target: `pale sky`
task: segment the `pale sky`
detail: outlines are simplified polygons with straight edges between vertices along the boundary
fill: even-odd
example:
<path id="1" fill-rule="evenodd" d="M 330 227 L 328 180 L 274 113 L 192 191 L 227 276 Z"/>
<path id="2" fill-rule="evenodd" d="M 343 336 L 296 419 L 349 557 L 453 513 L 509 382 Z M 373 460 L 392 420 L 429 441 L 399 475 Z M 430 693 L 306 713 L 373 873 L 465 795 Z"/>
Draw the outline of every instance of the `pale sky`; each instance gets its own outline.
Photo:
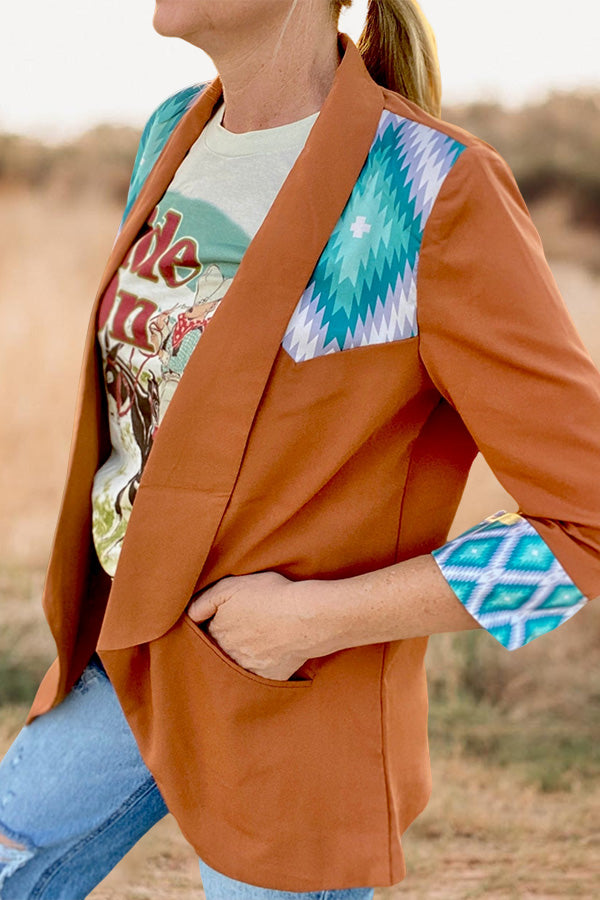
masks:
<path id="1" fill-rule="evenodd" d="M 12 130 L 60 140 L 102 121 L 141 126 L 158 103 L 179 88 L 212 77 L 214 70 L 208 57 L 181 41 L 159 37 L 152 29 L 153 1 L 145 0 L 4 0 L 0 23 L 0 131 Z M 545 95 L 549 89 L 569 89 L 580 86 L 600 88 L 600 5 L 592 0 L 570 0 L 566 5 L 555 0 L 422 0 L 421 4 L 437 34 L 446 102 L 477 98 L 498 99 L 513 105 Z M 344 16 L 343 29 L 357 38 L 367 0 L 354 0 L 355 9 Z"/>

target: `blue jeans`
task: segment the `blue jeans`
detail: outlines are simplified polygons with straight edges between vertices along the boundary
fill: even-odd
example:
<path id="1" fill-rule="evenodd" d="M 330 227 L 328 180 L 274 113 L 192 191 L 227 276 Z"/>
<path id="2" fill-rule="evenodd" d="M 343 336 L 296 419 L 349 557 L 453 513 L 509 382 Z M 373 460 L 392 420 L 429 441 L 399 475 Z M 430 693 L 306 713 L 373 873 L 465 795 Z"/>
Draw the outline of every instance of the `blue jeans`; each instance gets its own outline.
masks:
<path id="1" fill-rule="evenodd" d="M 63 703 L 23 728 L 0 765 L 0 900 L 79 900 L 86 897 L 136 842 L 169 812 L 152 776 L 144 764 L 110 682 L 99 660 L 95 655 Z M 255 887 L 228 878 L 199 861 L 206 900 L 373 900 L 373 890 L 364 888 L 298 893 L 284 892 Z"/>

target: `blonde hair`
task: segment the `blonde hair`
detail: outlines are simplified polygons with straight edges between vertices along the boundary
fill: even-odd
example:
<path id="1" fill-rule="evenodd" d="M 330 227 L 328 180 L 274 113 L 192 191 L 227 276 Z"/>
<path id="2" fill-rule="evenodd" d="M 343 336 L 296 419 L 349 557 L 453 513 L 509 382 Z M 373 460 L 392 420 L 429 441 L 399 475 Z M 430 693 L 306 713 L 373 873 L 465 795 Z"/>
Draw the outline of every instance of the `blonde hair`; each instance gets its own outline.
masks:
<path id="1" fill-rule="evenodd" d="M 369 0 L 366 23 L 358 42 L 358 48 L 371 77 L 379 84 L 403 95 L 437 118 L 441 115 L 441 80 L 435 35 L 416 0 Z M 342 7 L 351 5 L 352 0 L 332 0 L 333 13 L 337 20 Z"/>

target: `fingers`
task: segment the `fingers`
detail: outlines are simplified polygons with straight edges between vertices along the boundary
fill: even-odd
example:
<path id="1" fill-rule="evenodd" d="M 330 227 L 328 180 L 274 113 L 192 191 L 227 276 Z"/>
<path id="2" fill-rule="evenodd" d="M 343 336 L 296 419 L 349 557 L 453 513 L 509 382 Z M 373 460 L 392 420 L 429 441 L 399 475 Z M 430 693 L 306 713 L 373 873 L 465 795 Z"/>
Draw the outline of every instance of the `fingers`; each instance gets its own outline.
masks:
<path id="1" fill-rule="evenodd" d="M 195 622 L 201 622 L 213 616 L 221 605 L 235 595 L 243 592 L 251 598 L 261 584 L 261 590 L 279 588 L 290 583 L 286 579 L 277 573 L 271 571 L 237 576 L 226 576 L 201 592 L 191 603 L 187 609 L 188 614 Z"/>
<path id="2" fill-rule="evenodd" d="M 215 594 L 208 591 L 197 596 L 189 606 L 187 610 L 190 617 L 196 622 L 201 622 L 212 617 L 216 612 L 220 604 Z"/>
<path id="3" fill-rule="evenodd" d="M 215 615 L 219 607 L 231 597 L 233 592 L 238 589 L 243 578 L 238 576 L 226 576 L 203 590 L 191 603 L 187 608 L 187 612 L 194 621 L 201 622 Z"/>

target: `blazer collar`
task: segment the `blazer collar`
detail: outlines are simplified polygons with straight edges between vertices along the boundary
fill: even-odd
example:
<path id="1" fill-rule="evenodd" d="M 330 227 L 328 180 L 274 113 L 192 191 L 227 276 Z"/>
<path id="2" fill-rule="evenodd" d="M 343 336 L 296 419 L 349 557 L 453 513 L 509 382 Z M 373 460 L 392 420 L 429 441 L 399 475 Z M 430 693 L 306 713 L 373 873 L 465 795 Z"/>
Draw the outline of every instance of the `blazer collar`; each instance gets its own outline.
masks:
<path id="1" fill-rule="evenodd" d="M 98 302 L 139 232 L 170 183 L 178 167 L 212 115 L 214 109 L 222 97 L 222 83 L 218 76 L 203 90 L 195 102 L 176 125 L 152 170 L 149 174 L 117 237 L 101 279 L 96 298 Z M 382 92 L 371 79 L 354 44 L 346 34 L 339 34 L 340 48 L 343 54 L 331 91 L 309 136 L 306 149 L 314 152 L 319 143 L 323 149 L 336 149 L 341 158 L 347 148 L 343 142 L 344 127 L 340 128 L 340 118 L 347 114 L 359 114 L 361 106 L 377 104 L 382 109 Z M 350 129 L 353 133 L 346 136 L 355 138 L 357 129 Z M 318 139 L 326 136 L 327 147 L 323 148 L 323 141 Z"/>

